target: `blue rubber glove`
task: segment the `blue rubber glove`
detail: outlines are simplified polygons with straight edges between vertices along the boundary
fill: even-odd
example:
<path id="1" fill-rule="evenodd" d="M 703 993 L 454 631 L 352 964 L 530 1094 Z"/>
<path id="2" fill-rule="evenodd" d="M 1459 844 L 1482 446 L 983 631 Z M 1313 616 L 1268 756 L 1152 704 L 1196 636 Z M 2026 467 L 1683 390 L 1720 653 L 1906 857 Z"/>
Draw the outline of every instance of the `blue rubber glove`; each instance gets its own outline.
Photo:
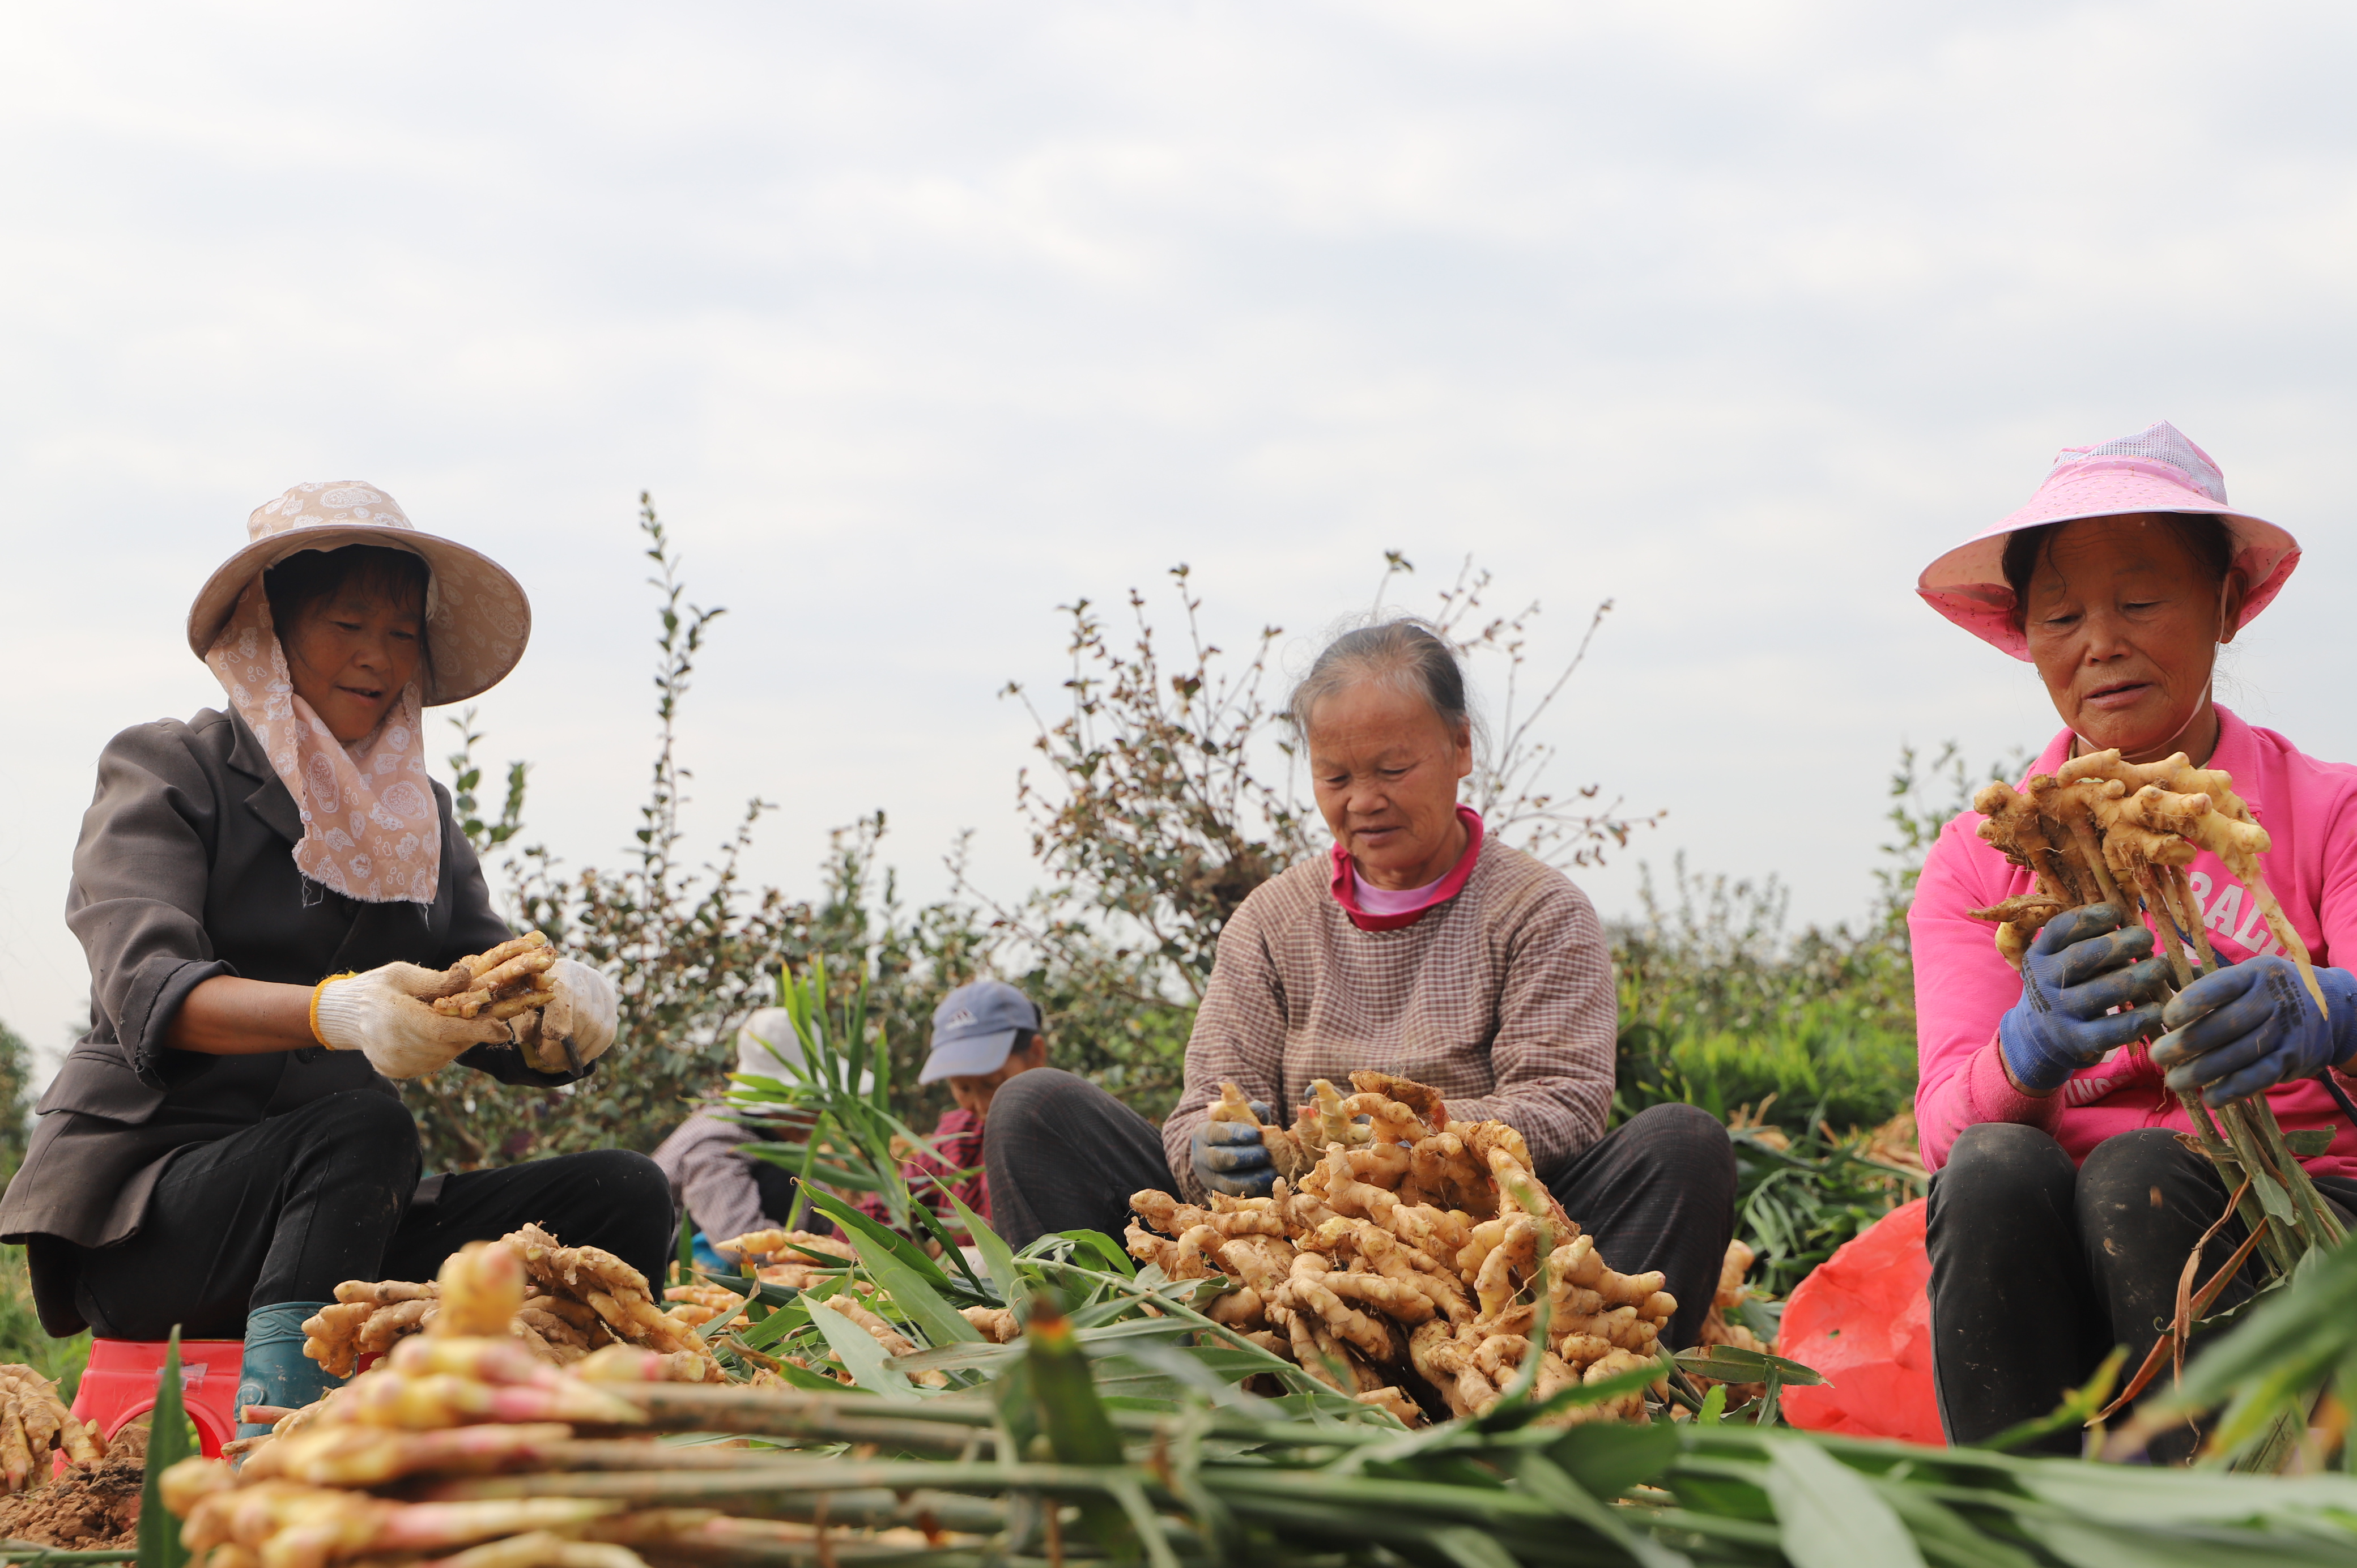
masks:
<path id="1" fill-rule="evenodd" d="M 1237 1197 L 1268 1197 L 1277 1175 L 1259 1128 L 1243 1122 L 1205 1122 L 1194 1133 L 1190 1148 L 1190 1163 L 1194 1174 L 1208 1190 Z M 1254 1101 L 1252 1110 L 1265 1122 L 1271 1112 L 1264 1103 Z"/>
<path id="2" fill-rule="evenodd" d="M 2120 911 L 2105 904 L 2068 910 L 2040 929 L 2024 958 L 2022 999 L 1999 1020 L 1999 1044 L 2015 1082 L 2030 1094 L 2054 1093 L 2078 1069 L 2097 1062 L 2107 1051 L 2161 1030 L 2161 1003 L 2169 994 L 2169 967 L 2155 951 L 2151 932 L 2140 924 L 2123 929 Z M 2111 1008 L 2130 1005 L 2133 1011 L 2114 1015 Z"/>
<path id="3" fill-rule="evenodd" d="M 2347 1060 L 2357 1045 L 2357 976 L 2345 970 L 2318 968 L 2315 976 L 2330 1006 L 2330 1017 L 2320 1015 L 2292 961 L 2270 953 L 2203 975 L 2169 1003 L 2162 1017 L 2169 1033 L 2156 1042 L 2151 1055 L 2173 1090 L 2201 1090 L 2204 1101 L 2214 1107 L 2283 1082 L 2310 1077 Z"/>

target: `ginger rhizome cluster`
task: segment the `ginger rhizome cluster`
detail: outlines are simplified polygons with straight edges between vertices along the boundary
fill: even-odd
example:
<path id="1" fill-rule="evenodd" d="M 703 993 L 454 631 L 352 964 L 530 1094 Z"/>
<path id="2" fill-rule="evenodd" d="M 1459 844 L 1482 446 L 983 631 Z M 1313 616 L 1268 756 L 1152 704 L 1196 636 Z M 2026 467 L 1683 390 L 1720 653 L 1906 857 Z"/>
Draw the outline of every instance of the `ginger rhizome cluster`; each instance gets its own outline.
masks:
<path id="1" fill-rule="evenodd" d="M 70 1465 L 93 1466 L 105 1456 L 106 1445 L 100 1434 L 75 1417 L 53 1383 L 26 1365 L 0 1364 L 0 1478 L 11 1495 L 48 1481 L 53 1456 L 61 1456 Z"/>
<path id="2" fill-rule="evenodd" d="M 193 1457 L 164 1475 L 164 1503 L 185 1521 L 181 1538 L 205 1568 L 317 1568 L 332 1560 L 439 1558 L 483 1541 L 503 1541 L 483 1567 L 636 1568 L 643 1561 L 628 1549 L 581 1539 L 596 1520 L 628 1510 L 620 1504 L 566 1498 L 437 1503 L 395 1501 L 358 1490 L 425 1474 L 466 1475 L 528 1466 L 534 1454 L 562 1450 L 578 1424 L 621 1430 L 645 1424 L 643 1408 L 611 1392 L 614 1385 L 667 1380 L 675 1371 L 673 1354 L 615 1343 L 561 1369 L 511 1332 L 534 1287 L 571 1267 L 589 1280 L 597 1265 L 573 1250 L 513 1245 L 512 1240 L 473 1246 L 447 1262 L 431 1296 L 436 1307 L 421 1332 L 394 1344 L 384 1363 L 277 1423 L 272 1434 L 244 1450 L 242 1465 Z"/>
<path id="3" fill-rule="evenodd" d="M 2220 965 L 2184 868 L 2206 849 L 2245 886 L 2279 949 L 2294 961 L 2320 1013 L 2330 1014 L 2306 945 L 2286 918 L 2259 865 L 2271 842 L 2222 770 L 2195 768 L 2182 753 L 2154 764 L 2129 764 L 2115 749 L 2066 761 L 2054 774 L 2031 776 L 2019 791 L 1999 781 L 1982 788 L 1973 804 L 1986 818 L 1979 834 L 2035 876 L 2035 891 L 1971 914 L 1996 924 L 1996 946 L 2018 970 L 2038 929 L 2067 909 L 2101 902 L 2148 922 L 2180 988 L 2191 982 L 2196 962 L 2207 972 Z M 2287 1274 L 2308 1247 L 2338 1244 L 2345 1230 L 2299 1164 L 2262 1092 L 2210 1110 L 2195 1092 L 2179 1093 L 2201 1151 L 2216 1166 L 2270 1271 Z"/>
<path id="4" fill-rule="evenodd" d="M 536 1225 L 527 1225 L 490 1245 L 513 1254 L 529 1286 L 510 1316 L 494 1327 L 468 1331 L 506 1334 L 547 1365 L 566 1366 L 618 1343 L 675 1358 L 672 1377 L 678 1380 L 719 1380 L 720 1369 L 694 1328 L 716 1314 L 658 1307 L 645 1276 L 619 1258 L 595 1247 L 567 1247 Z M 384 1354 L 411 1335 L 435 1331 L 453 1308 L 446 1282 L 350 1282 L 337 1286 L 337 1300 L 305 1322 L 305 1352 L 336 1377 L 350 1377 L 362 1357 Z M 723 1291 L 736 1305 L 742 1300 Z"/>
<path id="5" fill-rule="evenodd" d="M 541 977 L 554 965 L 558 955 L 544 933 L 534 929 L 479 954 L 461 959 L 446 978 L 447 993 L 432 1001 L 433 1010 L 447 1015 L 470 1019 L 481 1016 L 505 1021 L 545 1005 L 555 997 L 554 990 L 546 989 Z"/>
<path id="6" fill-rule="evenodd" d="M 2296 963 L 2320 1009 L 2325 1006 L 2305 944 L 2287 921 L 2259 865 L 2271 842 L 2222 770 L 2194 768 L 2183 753 L 2153 764 L 2129 764 L 2112 750 L 2068 760 L 2053 774 L 2033 775 L 2019 790 L 1996 781 L 1979 790 L 1973 804 L 1986 818 L 1979 834 L 2036 878 L 2036 890 L 1972 915 L 1997 923 L 1996 946 L 2017 970 L 2038 929 L 2066 909 L 2104 902 L 2148 921 L 2181 986 L 2190 981 L 2193 961 L 2210 970 L 2218 963 L 2184 868 L 2206 849 L 2245 886 L 2276 943 Z"/>
<path id="7" fill-rule="evenodd" d="M 1133 1194 L 1128 1251 L 1175 1280 L 1226 1275 L 1236 1286 L 1212 1300 L 1207 1314 L 1340 1391 L 1408 1422 L 1485 1412 L 1513 1380 L 1536 1340 L 1543 1338 L 1535 1391 L 1541 1398 L 1574 1382 L 1597 1382 L 1652 1362 L 1663 1329 L 1678 1306 L 1658 1272 L 1627 1276 L 1611 1269 L 1536 1175 L 1522 1135 L 1501 1122 L 1451 1122 L 1437 1090 L 1388 1074 L 1353 1072 L 1351 1095 L 1321 1079 L 1292 1129 L 1263 1129 L 1280 1176 L 1270 1197 L 1212 1197 L 1207 1208 L 1153 1189 Z M 1634 1393 L 1552 1418 L 1566 1423 L 1638 1414 L 1643 1396 Z M 1230 1083 L 1211 1113 L 1218 1120 L 1260 1124 L 1246 1097 Z"/>

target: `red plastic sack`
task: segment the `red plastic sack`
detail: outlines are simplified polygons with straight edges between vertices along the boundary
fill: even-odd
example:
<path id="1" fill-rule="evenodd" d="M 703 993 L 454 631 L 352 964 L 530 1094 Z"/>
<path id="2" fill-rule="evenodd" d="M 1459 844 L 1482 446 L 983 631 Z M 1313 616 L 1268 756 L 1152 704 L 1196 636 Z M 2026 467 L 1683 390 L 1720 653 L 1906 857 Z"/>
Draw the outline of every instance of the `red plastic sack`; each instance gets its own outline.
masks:
<path id="1" fill-rule="evenodd" d="M 1782 1316 L 1778 1354 L 1820 1371 L 1827 1384 L 1784 1391 L 1783 1412 L 1791 1423 L 1805 1429 L 1863 1437 L 1889 1438 L 1936 1446 L 1944 1444 L 1933 1389 L 1925 1230 L 1926 1202 L 1919 1198 L 1899 1208 L 1835 1251 L 1796 1287 Z"/>

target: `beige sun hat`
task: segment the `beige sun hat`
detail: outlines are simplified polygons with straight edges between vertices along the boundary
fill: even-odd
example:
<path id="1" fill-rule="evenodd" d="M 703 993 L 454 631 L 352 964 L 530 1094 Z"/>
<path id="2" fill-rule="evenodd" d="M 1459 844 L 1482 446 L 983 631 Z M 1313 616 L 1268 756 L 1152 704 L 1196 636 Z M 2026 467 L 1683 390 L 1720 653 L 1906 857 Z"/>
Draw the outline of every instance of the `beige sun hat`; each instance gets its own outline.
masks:
<path id="1" fill-rule="evenodd" d="M 362 480 L 299 484 L 252 511 L 247 524 L 251 542 L 212 573 L 192 605 L 188 625 L 188 646 L 202 660 L 230 618 L 239 596 L 263 572 L 303 550 L 332 551 L 353 543 L 404 549 L 421 557 L 429 568 L 425 705 L 460 702 L 497 684 L 521 660 L 532 628 L 529 600 L 515 577 L 488 557 L 462 544 L 417 531 L 389 493 Z"/>

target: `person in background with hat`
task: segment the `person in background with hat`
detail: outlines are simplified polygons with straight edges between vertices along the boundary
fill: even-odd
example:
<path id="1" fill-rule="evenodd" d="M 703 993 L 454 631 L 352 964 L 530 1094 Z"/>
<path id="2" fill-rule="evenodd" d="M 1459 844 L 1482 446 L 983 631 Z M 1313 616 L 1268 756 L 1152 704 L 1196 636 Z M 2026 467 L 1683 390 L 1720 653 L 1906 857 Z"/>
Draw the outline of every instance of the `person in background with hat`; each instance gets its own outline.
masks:
<path id="1" fill-rule="evenodd" d="M 997 1091 L 1015 1076 L 1045 1069 L 1049 1047 L 1039 1009 L 1020 989 L 1001 981 L 984 978 L 953 990 L 935 1009 L 929 1055 L 919 1074 L 920 1085 L 947 1081 L 955 1104 L 940 1118 L 924 1149 L 914 1152 L 902 1165 L 913 1197 L 947 1219 L 953 1217 L 951 1194 L 986 1220 L 993 1219 L 985 1151 L 988 1115 Z M 861 1195 L 857 1205 L 874 1218 L 885 1218 L 885 1206 L 877 1195 Z"/>
<path id="2" fill-rule="evenodd" d="M 776 1139 L 781 1130 L 748 1125 L 746 1112 L 725 1107 L 694 1112 L 652 1151 L 651 1156 L 666 1174 L 674 1201 L 684 1211 L 700 1261 L 716 1271 L 735 1272 L 743 1261 L 718 1243 L 763 1230 L 785 1229 L 795 1207 L 799 1179 L 785 1166 L 739 1152 L 745 1144 Z M 735 1076 L 808 1080 L 809 1067 L 788 1011 L 781 1007 L 768 1007 L 755 1010 L 738 1028 Z M 814 1234 L 832 1234 L 833 1221 L 805 1206 L 799 1228 Z M 872 1088 L 873 1073 L 863 1073 L 859 1089 L 864 1094 Z M 805 1115 L 789 1124 L 805 1130 L 810 1122 Z"/>
<path id="3" fill-rule="evenodd" d="M 662 1173 L 642 1155 L 608 1150 L 422 1179 L 420 1139 L 393 1084 L 459 1064 L 506 1084 L 554 1087 L 585 1077 L 616 1036 L 617 997 L 602 974 L 568 958 L 544 972 L 554 1000 L 513 1024 L 437 1015 L 425 999 L 451 963 L 509 940 L 445 789 L 426 774 L 421 711 L 484 692 L 515 666 L 529 637 L 530 606 L 512 576 L 475 550 L 418 532 L 382 489 L 342 480 L 297 486 L 252 513 L 249 542 L 212 575 L 190 611 L 188 642 L 222 684 L 226 709 L 132 726 L 106 745 L 74 856 L 66 917 L 91 962 L 93 1023 L 42 1096 L 28 1154 L 0 1203 L 0 1237 L 27 1245 L 36 1305 L 45 1330 L 134 1340 L 243 1338 L 240 1406 L 309 1403 L 331 1382 L 301 1351 L 303 1324 L 344 1280 L 429 1279 L 458 1247 L 537 1220 L 569 1243 L 601 1246 L 659 1280 L 673 1215 Z"/>
<path id="4" fill-rule="evenodd" d="M 1925 862 L 1910 914 L 1919 1023 L 1918 1126 L 1932 1184 L 1928 1220 L 1932 1336 L 1941 1417 L 1952 1443 L 1972 1443 L 2051 1410 L 2121 1343 L 2136 1365 L 2172 1317 L 2180 1269 L 2228 1202 L 2212 1165 L 2179 1142 L 2190 1121 L 2172 1090 L 2200 1090 L 2210 1103 L 2261 1091 L 2286 1129 L 2332 1128 L 2330 1149 L 2304 1162 L 2319 1188 L 2343 1210 L 2357 1211 L 2357 1132 L 2338 1116 L 2327 1081 L 2357 1054 L 2357 977 L 2336 961 L 2357 956 L 2357 767 L 2322 761 L 2214 703 L 2216 652 L 2279 593 L 2299 557 L 2288 532 L 2229 505 L 2218 466 L 2173 427 L 2162 423 L 2131 437 L 2064 450 L 2029 505 L 1932 564 L 1918 590 L 1942 614 L 2036 670 L 2064 724 L 2028 772 L 2050 775 L 2069 757 L 2115 748 L 2136 764 L 2184 753 L 2195 765 L 2223 770 L 2272 838 L 2266 875 L 2313 959 L 2331 1015 L 2322 1015 L 2267 933 L 2247 888 L 2206 852 L 2188 868 L 2202 922 L 2224 965 L 2176 994 L 2149 930 L 2107 905 L 2065 912 L 2039 931 L 2018 974 L 1971 913 L 2031 889 L 2032 877 L 1976 835 L 1981 816 L 1968 811 L 1945 826 Z M 2205 1251 L 2202 1278 L 2222 1266 L 2245 1232 L 2228 1217 Z M 2157 1459 L 2186 1457 L 2199 1434 L 2179 1427 L 2152 1444 Z M 2043 1440 L 2053 1452 L 2079 1452 L 2075 1427 Z M 2250 1293 L 2238 1280 L 2220 1305 Z"/>
<path id="5" fill-rule="evenodd" d="M 947 1220 L 956 1219 L 946 1191 L 986 1219 L 990 1217 L 988 1189 L 983 1170 L 983 1135 L 989 1105 L 998 1087 L 1018 1073 L 1045 1066 L 1048 1047 L 1038 1009 L 1018 989 L 986 979 L 953 990 L 936 1009 L 928 1058 L 919 1075 L 920 1085 L 947 1080 L 955 1103 L 939 1121 L 924 1149 L 912 1153 L 901 1166 L 913 1197 Z M 739 1153 L 741 1145 L 762 1136 L 723 1111 L 699 1111 L 685 1120 L 653 1153 L 715 1263 L 735 1267 L 738 1260 L 718 1243 L 760 1230 L 786 1229 L 795 1205 L 796 1177 L 782 1166 Z M 808 1070 L 789 1015 L 782 1007 L 757 1010 L 738 1030 L 737 1076 L 805 1079 Z M 888 1219 L 889 1209 L 878 1194 L 851 1194 L 856 1207 L 874 1219 Z M 799 1228 L 819 1235 L 833 1231 L 833 1222 L 806 1206 Z M 873 1085 L 871 1073 L 858 1086 L 864 1094 Z"/>

